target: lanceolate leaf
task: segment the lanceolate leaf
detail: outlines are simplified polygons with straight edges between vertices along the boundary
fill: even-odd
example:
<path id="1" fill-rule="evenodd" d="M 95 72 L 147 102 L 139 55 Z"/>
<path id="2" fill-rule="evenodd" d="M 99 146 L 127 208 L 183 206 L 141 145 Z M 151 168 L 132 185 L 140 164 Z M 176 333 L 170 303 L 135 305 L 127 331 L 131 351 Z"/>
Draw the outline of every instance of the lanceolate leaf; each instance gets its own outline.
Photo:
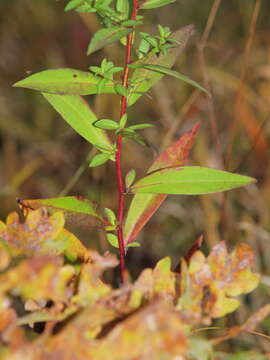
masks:
<path id="1" fill-rule="evenodd" d="M 62 69 L 46 70 L 32 75 L 18 82 L 13 85 L 15 87 L 21 87 L 40 91 L 45 92 L 58 94 L 77 95 L 89 95 L 98 93 L 98 89 L 97 85 L 101 79 L 99 76 L 96 76 L 89 72 L 80 71 L 74 69 L 64 68 Z M 114 83 L 108 80 L 102 89 L 102 93 L 116 93 L 114 89 Z"/>
<path id="2" fill-rule="evenodd" d="M 77 133 L 83 137 L 90 143 L 94 145 L 99 144 L 111 148 L 111 144 L 109 139 L 106 134 L 106 132 L 102 130 L 97 128 L 92 125 L 97 119 L 96 115 L 92 112 L 88 104 L 84 99 L 79 96 L 65 95 L 57 95 L 53 94 L 43 93 L 43 94 L 46 99 L 63 118 Z"/>
<path id="3" fill-rule="evenodd" d="M 107 45 L 119 40 L 124 37 L 128 35 L 134 29 L 130 28 L 127 28 L 115 26 L 116 27 L 105 28 L 98 30 L 92 38 L 89 44 L 87 52 L 87 56 Z"/>
<path id="4" fill-rule="evenodd" d="M 159 73 L 164 75 L 168 75 L 174 77 L 179 80 L 183 81 L 203 91 L 209 95 L 208 91 L 195 81 L 182 74 L 179 73 L 166 67 L 158 65 L 146 64 L 131 64 L 130 67 L 133 68 L 142 68 Z"/>
<path id="5" fill-rule="evenodd" d="M 178 41 L 180 43 L 175 45 L 175 47 L 168 49 L 167 54 L 155 54 L 152 50 L 148 55 L 137 61 L 133 64 L 138 65 L 148 63 L 146 64 L 160 65 L 165 67 L 170 68 L 174 65 L 178 56 L 184 49 L 189 39 L 194 31 L 194 25 L 188 25 L 176 31 L 171 35 L 169 39 Z M 131 78 L 131 84 L 133 81 L 133 85 L 131 93 L 128 99 L 128 105 L 131 106 L 139 99 L 142 94 L 146 92 L 157 82 L 165 75 L 155 72 L 151 72 L 143 68 L 139 68 L 134 71 Z"/>
<path id="6" fill-rule="evenodd" d="M 60 210 L 64 213 L 66 223 L 87 227 L 107 225 L 108 223 L 98 212 L 94 203 L 89 200 L 82 197 L 74 196 L 67 196 L 69 197 L 50 198 L 42 199 L 20 200 L 20 204 L 27 209 L 35 210 L 41 207 L 45 207 L 52 211 L 52 212 Z"/>
<path id="7" fill-rule="evenodd" d="M 130 190 L 134 193 L 145 193 L 168 194 L 180 194 L 193 195 L 206 194 L 220 192 L 243 186 L 255 181 L 254 179 L 249 177 L 214 169 L 195 166 L 190 166 L 188 167 L 181 167 L 157 171 L 143 178 L 134 184 Z"/>
<path id="8" fill-rule="evenodd" d="M 124 230 L 125 244 L 129 243 L 134 241 L 141 230 L 148 221 L 161 205 L 168 195 L 164 194 L 136 194 L 133 198 L 127 213 L 127 217 L 124 226 Z M 188 156 L 193 144 L 195 136 L 200 125 L 201 124 L 196 124 L 191 131 L 180 137 L 178 141 L 173 144 L 160 154 L 149 169 L 148 173 L 152 172 L 161 168 L 164 168 L 172 166 L 179 166 L 183 165 Z"/>
<path id="9" fill-rule="evenodd" d="M 167 5 L 176 1 L 177 0 L 146 0 L 141 6 L 140 4 L 140 9 L 151 9 L 161 7 Z"/>

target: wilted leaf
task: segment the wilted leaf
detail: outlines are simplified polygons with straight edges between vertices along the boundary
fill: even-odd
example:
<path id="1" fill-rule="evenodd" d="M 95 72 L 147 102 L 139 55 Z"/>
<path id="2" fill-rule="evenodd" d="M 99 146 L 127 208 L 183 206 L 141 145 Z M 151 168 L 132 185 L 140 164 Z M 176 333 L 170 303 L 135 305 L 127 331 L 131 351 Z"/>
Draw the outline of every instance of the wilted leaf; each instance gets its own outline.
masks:
<path id="1" fill-rule="evenodd" d="M 0 271 L 2 271 L 6 269 L 9 265 L 11 261 L 11 248 L 10 250 L 8 246 L 1 238 L 1 234 L 4 229 L 5 231 L 5 225 L 1 220 L 0 223 Z"/>
<path id="2" fill-rule="evenodd" d="M 162 297 L 167 301 L 171 301 L 174 299 L 175 295 L 175 275 L 171 270 L 171 260 L 168 256 L 158 262 L 153 271 L 153 275 L 154 285 L 153 289 L 154 293 L 154 296 Z"/>
<path id="3" fill-rule="evenodd" d="M 163 194 L 159 195 L 151 194 L 136 194 L 133 198 L 127 213 L 127 215 L 124 226 L 124 232 L 125 244 L 129 243 L 135 240 L 139 232 L 161 205 L 168 195 Z M 156 158 L 154 162 L 148 170 L 148 173 L 150 173 L 157 170 L 157 169 L 175 166 L 181 166 L 188 157 L 200 124 L 198 124 L 193 127 L 191 131 L 185 134 L 178 139 L 178 141 L 171 145 Z"/>
<path id="4" fill-rule="evenodd" d="M 21 325 L 32 324 L 40 322 L 47 322 L 51 321 L 58 322 L 62 321 L 69 317 L 78 311 L 79 307 L 75 305 L 70 305 L 63 311 L 57 311 L 57 305 L 56 307 L 46 308 L 41 310 L 35 311 L 19 318 L 17 319 L 16 323 L 17 325 Z"/>
<path id="5" fill-rule="evenodd" d="M 230 312 L 234 311 L 240 304 L 238 300 L 231 297 L 252 291 L 258 285 L 259 275 L 252 273 L 250 269 L 254 262 L 254 256 L 252 251 L 248 245 L 240 244 L 230 255 L 227 251 L 225 242 L 221 242 L 213 248 L 207 259 L 201 251 L 197 251 L 191 258 L 188 268 L 184 260 L 182 263 L 180 286 L 180 296 L 177 307 L 185 317 L 191 321 L 196 323 L 208 321 L 207 316 L 204 321 L 204 315 L 214 318 L 223 316 Z"/>
<path id="6" fill-rule="evenodd" d="M 23 329 L 20 328 L 16 326 L 17 316 L 17 315 L 14 309 L 10 308 L 0 311 L 0 331 L 1 337 L 0 356 L 2 360 L 2 349 L 3 345 L 1 344 L 9 344 L 9 348 L 16 348 L 23 347 L 26 341 L 25 335 Z"/>
<path id="7" fill-rule="evenodd" d="M 88 55 L 89 55 L 98 50 L 102 48 L 106 45 L 110 44 L 121 39 L 121 38 L 126 37 L 129 33 L 133 31 L 133 29 L 132 28 L 128 28 L 116 26 L 112 27 L 106 28 L 103 28 L 97 31 L 91 39 L 91 40 L 88 47 L 87 54 Z"/>
<path id="8" fill-rule="evenodd" d="M 173 310 L 162 303 L 157 302 L 136 313 L 115 327 L 105 339 L 95 344 L 89 348 L 89 356 L 95 360 L 110 358 L 112 360 L 125 360 L 128 352 L 129 359 L 134 359 L 147 360 L 151 359 L 156 360 L 163 358 L 171 358 L 182 357 L 186 352 L 187 343 L 184 333 L 184 326 L 181 320 Z"/>
<path id="9" fill-rule="evenodd" d="M 88 258 L 88 251 L 80 241 L 71 233 L 64 228 L 64 216 L 62 212 L 58 211 L 49 216 L 44 213 L 44 209 L 40 208 L 40 209 L 32 211 L 28 214 L 25 223 L 20 223 L 18 214 L 14 213 L 10 214 L 7 219 L 6 226 L 1 229 L 0 236 L 4 239 L 11 249 L 19 254 L 28 255 L 57 255 L 64 254 L 73 260 L 77 258 L 86 259 Z"/>
<path id="10" fill-rule="evenodd" d="M 47 349 L 46 356 L 46 360 L 52 360 L 55 355 L 60 359 L 65 359 L 67 355 L 74 360 L 84 359 L 99 360 L 109 359 L 112 360 L 126 360 L 128 355 L 128 359 L 153 360 L 181 357 L 186 353 L 187 347 L 187 342 L 184 332 L 184 326 L 180 318 L 172 308 L 165 305 L 162 303 L 158 302 L 150 305 L 122 321 L 112 329 L 107 336 L 103 336 L 100 340 L 92 340 L 90 328 L 92 320 L 103 314 L 101 318 L 108 320 L 113 316 L 113 312 L 108 310 L 103 309 L 94 311 L 90 308 L 81 314 L 80 318 L 76 318 L 71 322 L 66 330 L 50 340 L 48 344 L 42 344 Z M 43 352 L 36 347 L 37 352 Z M 103 323 L 99 320 L 96 325 Z M 45 359 L 37 357 L 38 360 Z M 65 346 L 68 342 L 69 346 Z"/>
<path id="11" fill-rule="evenodd" d="M 214 169 L 195 166 L 190 166 L 186 167 L 181 167 L 177 168 L 160 170 L 146 176 L 138 181 L 130 188 L 131 192 L 136 193 L 174 194 L 193 195 L 216 193 L 243 186 L 255 181 L 253 178 Z"/>
<path id="12" fill-rule="evenodd" d="M 67 69 L 46 70 L 39 73 L 34 74 L 14 84 L 13 86 L 26 88 L 40 91 L 48 93 L 64 95 L 89 95 L 98 93 L 97 89 L 97 85 L 101 78 L 96 76 L 89 72 L 85 72 L 73 69 Z M 116 93 L 114 89 L 114 83 L 111 81 L 107 81 L 102 90 L 103 93 Z"/>
<path id="13" fill-rule="evenodd" d="M 43 93 L 43 95 L 46 99 L 53 107 L 73 129 L 90 143 L 94 145 L 96 144 L 101 145 L 112 151 L 111 143 L 106 133 L 102 130 L 97 128 L 92 125 L 97 119 L 96 115 L 92 112 L 87 102 L 79 96 L 63 95 L 55 95 L 51 94 Z"/>
<path id="14" fill-rule="evenodd" d="M 41 199 L 21 200 L 19 201 L 20 205 L 26 209 L 35 210 L 41 207 L 45 207 L 53 212 L 58 211 L 62 211 L 65 217 L 66 223 L 83 227 L 105 226 L 108 222 L 97 212 L 97 207 L 94 203 L 87 199 L 80 196 L 67 196 L 69 197 L 64 197 Z"/>
<path id="15" fill-rule="evenodd" d="M 93 264 L 85 264 L 82 266 L 78 288 L 78 292 L 73 299 L 73 302 L 82 306 L 92 305 L 100 299 L 105 296 L 109 294 L 112 290 L 111 286 L 106 284 L 99 278 L 100 272 L 95 271 Z"/>
<path id="16" fill-rule="evenodd" d="M 73 293 L 73 289 L 71 280 L 75 274 L 75 268 L 70 265 L 63 265 L 61 260 L 59 258 L 39 257 L 35 257 L 23 261 L 18 265 L 0 276 L 0 292 L 2 293 L 9 292 L 17 296 L 21 296 L 22 299 L 27 300 L 29 299 L 38 301 L 43 300 L 51 300 L 56 302 L 60 301 L 65 303 L 69 301 Z"/>
<path id="17" fill-rule="evenodd" d="M 167 54 L 156 54 L 152 51 L 145 57 L 144 57 L 133 64 L 138 64 L 147 63 L 155 65 L 160 65 L 165 67 L 170 68 L 174 65 L 178 56 L 184 49 L 189 39 L 192 35 L 194 31 L 194 25 L 188 25 L 176 31 L 170 36 L 169 40 L 175 40 L 179 42 L 176 46 L 168 50 Z M 143 93 L 147 92 L 150 88 L 164 76 L 163 74 L 152 72 L 142 68 L 135 70 L 130 79 L 133 84 L 132 90 L 128 99 L 128 105 L 131 106 L 141 97 Z"/>

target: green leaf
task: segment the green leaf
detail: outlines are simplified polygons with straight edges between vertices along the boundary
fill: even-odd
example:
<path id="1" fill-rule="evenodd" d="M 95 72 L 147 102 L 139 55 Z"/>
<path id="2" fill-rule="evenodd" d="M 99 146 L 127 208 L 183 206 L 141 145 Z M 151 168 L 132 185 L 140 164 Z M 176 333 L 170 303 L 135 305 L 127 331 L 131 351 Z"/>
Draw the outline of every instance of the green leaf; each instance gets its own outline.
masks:
<path id="1" fill-rule="evenodd" d="M 142 24 L 143 24 L 143 22 L 139 20 L 125 20 L 127 21 L 122 21 L 121 24 L 123 26 L 136 26 Z M 126 3 L 128 2 L 124 0 Z"/>
<path id="2" fill-rule="evenodd" d="M 34 210 L 38 209 L 41 207 L 45 207 L 52 212 L 59 211 L 59 210 L 63 212 L 65 217 L 65 221 L 70 224 L 88 227 L 99 226 L 103 224 L 107 226 L 107 221 L 97 212 L 97 207 L 94 203 L 87 199 L 80 196 L 67 196 L 69 197 L 48 198 L 42 199 L 20 200 L 20 203 L 23 207 Z"/>
<path id="3" fill-rule="evenodd" d="M 166 194 L 136 194 L 133 198 L 127 212 L 127 216 L 124 223 L 124 234 L 125 244 L 132 242 L 135 240 L 141 230 L 165 200 L 167 196 Z M 184 165 L 185 160 L 188 158 L 191 149 L 200 124 L 196 124 L 191 131 L 181 136 L 178 140 L 163 151 L 155 160 L 148 170 L 148 174 L 161 168 L 180 166 Z"/>
<path id="4" fill-rule="evenodd" d="M 141 6 L 140 4 L 140 9 L 151 9 L 161 7 L 172 3 L 176 1 L 177 0 L 146 0 Z"/>
<path id="5" fill-rule="evenodd" d="M 132 242 L 127 245 L 128 248 L 135 247 L 139 247 L 142 245 L 140 243 L 136 242 Z"/>
<path id="6" fill-rule="evenodd" d="M 163 170 L 159 170 L 137 181 L 131 188 L 131 192 L 136 193 L 174 194 L 180 194 L 193 195 L 206 194 L 220 192 L 243 186 L 255 181 L 253 178 L 214 169 L 194 166 L 189 166 Z"/>
<path id="7" fill-rule="evenodd" d="M 89 164 L 89 167 L 96 167 L 101 165 L 105 163 L 109 160 L 111 155 L 106 153 L 101 153 L 96 155 L 92 158 L 92 159 Z"/>
<path id="8" fill-rule="evenodd" d="M 114 26 L 115 27 L 105 28 L 98 30 L 92 38 L 89 44 L 87 52 L 87 56 L 107 45 L 119 40 L 124 37 L 128 35 L 129 33 L 133 31 L 133 29 L 129 28 Z"/>
<path id="9" fill-rule="evenodd" d="M 126 19 L 128 18 L 129 10 L 129 1 L 127 0 L 117 0 L 116 3 L 116 9 L 120 14 L 120 18 L 122 19 Z M 128 21 L 135 22 L 134 20 L 127 20 L 125 24 L 122 24 L 125 26 L 133 26 L 133 24 L 126 24 Z"/>
<path id="10" fill-rule="evenodd" d="M 153 49 L 149 54 L 135 62 L 134 64 L 139 64 L 146 63 L 154 65 L 160 65 L 169 68 L 173 66 L 176 60 L 180 53 L 184 50 L 187 43 L 189 39 L 192 35 L 194 31 L 194 25 L 188 25 L 184 27 L 171 34 L 168 39 L 170 41 L 176 41 L 179 43 L 174 45 L 176 46 L 168 49 L 167 54 L 156 54 Z M 128 97 L 128 105 L 130 106 L 136 103 L 143 93 L 145 93 L 156 83 L 165 75 L 155 72 L 151 72 L 146 69 L 142 68 L 136 68 L 130 79 L 132 87 L 130 93 Z"/>
<path id="11" fill-rule="evenodd" d="M 18 82 L 13 85 L 15 87 L 21 87 L 40 91 L 45 92 L 58 94 L 77 95 L 86 95 L 97 94 L 98 90 L 97 85 L 103 79 L 89 72 L 85 72 L 73 69 L 65 68 L 67 69 L 46 70 L 32 75 Z M 114 89 L 114 82 L 107 80 L 106 81 L 102 89 L 102 93 L 116 93 Z"/>
<path id="12" fill-rule="evenodd" d="M 121 96 L 127 97 L 129 93 L 128 89 L 127 89 L 121 84 L 115 84 L 114 89 L 117 94 Z"/>
<path id="13" fill-rule="evenodd" d="M 210 96 L 209 92 L 203 87 L 195 81 L 186 76 L 168 68 L 163 66 L 150 64 L 146 64 L 140 63 L 142 64 L 130 64 L 129 67 L 134 68 L 142 68 L 159 73 L 163 74 L 164 75 L 168 75 L 185 82 L 203 91 L 209 96 Z"/>
<path id="14" fill-rule="evenodd" d="M 144 124 L 140 124 L 129 126 L 128 129 L 135 130 L 139 130 L 151 127 L 155 126 L 154 125 L 147 123 L 142 123 Z"/>
<path id="15" fill-rule="evenodd" d="M 63 95 L 58 95 L 43 93 L 43 95 L 46 99 L 63 118 L 77 133 L 83 137 L 90 143 L 94 145 L 96 143 L 102 145 L 106 147 L 112 148 L 111 142 L 104 131 L 93 126 L 92 125 L 97 119 L 95 114 L 91 110 L 87 102 L 79 96 Z"/>
<path id="16" fill-rule="evenodd" d="M 96 120 L 93 124 L 93 126 L 100 129 L 109 130 L 117 130 L 119 128 L 119 124 L 116 122 L 110 119 L 99 119 L 101 120 Z"/>
<path id="17" fill-rule="evenodd" d="M 125 184 L 126 188 L 129 188 L 133 183 L 136 177 L 136 171 L 133 169 L 131 169 L 126 175 L 125 180 Z"/>
<path id="18" fill-rule="evenodd" d="M 75 9 L 77 7 L 82 4 L 82 0 L 71 0 L 66 6 L 64 10 L 67 11 Z"/>
<path id="19" fill-rule="evenodd" d="M 116 235 L 111 233 L 108 233 L 106 234 L 107 240 L 110 244 L 112 246 L 116 248 L 119 248 L 118 241 L 118 239 Z"/>
<path id="20" fill-rule="evenodd" d="M 116 216 L 114 212 L 109 208 L 105 208 L 104 210 L 106 214 L 108 221 L 109 219 L 110 224 L 115 225 L 116 223 Z"/>

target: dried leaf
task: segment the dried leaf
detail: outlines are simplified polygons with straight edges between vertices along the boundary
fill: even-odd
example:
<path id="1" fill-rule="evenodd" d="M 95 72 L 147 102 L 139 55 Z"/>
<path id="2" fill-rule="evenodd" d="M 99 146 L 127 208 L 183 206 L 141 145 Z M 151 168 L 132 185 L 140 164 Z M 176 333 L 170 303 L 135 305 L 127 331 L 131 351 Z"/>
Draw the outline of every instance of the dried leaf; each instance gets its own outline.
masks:
<path id="1" fill-rule="evenodd" d="M 31 212 L 27 215 L 25 223 L 20 223 L 18 213 L 12 213 L 7 217 L 6 226 L 1 226 L 0 235 L 3 239 L 14 252 L 18 254 L 29 255 L 57 255 L 64 254 L 72 260 L 79 258 L 84 259 L 88 259 L 88 251 L 80 241 L 71 233 L 64 228 L 64 224 L 65 222 L 63 212 L 58 211 L 49 216 L 43 211 L 45 210 L 41 208 Z"/>
<path id="2" fill-rule="evenodd" d="M 0 275 L 0 293 L 11 293 L 17 296 L 21 296 L 22 299 L 27 300 L 29 299 L 37 301 L 46 300 L 44 301 L 51 300 L 55 302 L 62 302 L 66 304 L 73 294 L 73 285 L 71 281 L 75 274 L 75 268 L 70 265 L 63 265 L 61 259 L 57 258 L 43 257 L 35 257 L 23 261 L 18 265 L 7 272 Z"/>
<path id="3" fill-rule="evenodd" d="M 215 318 L 223 316 L 235 310 L 241 304 L 238 300 L 232 297 L 252 291 L 258 285 L 259 275 L 252 273 L 250 269 L 254 262 L 254 256 L 250 247 L 245 244 L 239 244 L 235 250 L 230 254 L 228 253 L 225 242 L 221 242 L 213 248 L 207 259 L 200 250 L 196 252 L 192 255 L 188 268 L 184 260 L 182 263 L 180 286 L 180 296 L 177 307 L 183 314 L 187 318 L 193 322 L 197 323 L 202 321 L 209 322 L 209 318 Z"/>
<path id="4" fill-rule="evenodd" d="M 100 274 L 93 270 L 93 264 L 84 264 L 81 270 L 80 279 L 78 287 L 78 292 L 73 299 L 73 303 L 75 303 L 83 306 L 92 305 L 100 299 L 106 296 L 112 292 L 112 288 L 108 285 L 103 282 L 99 277 Z"/>

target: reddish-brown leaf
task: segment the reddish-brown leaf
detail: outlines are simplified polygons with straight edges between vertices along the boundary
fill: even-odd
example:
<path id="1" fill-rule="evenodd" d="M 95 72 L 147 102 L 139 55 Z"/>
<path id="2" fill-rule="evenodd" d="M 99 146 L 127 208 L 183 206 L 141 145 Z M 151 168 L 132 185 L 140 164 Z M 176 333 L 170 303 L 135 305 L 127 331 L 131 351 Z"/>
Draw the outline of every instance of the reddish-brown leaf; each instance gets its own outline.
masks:
<path id="1" fill-rule="evenodd" d="M 141 230 L 165 200 L 167 196 L 166 194 L 157 195 L 155 194 L 135 194 L 128 210 L 124 226 L 124 231 L 125 245 L 135 240 Z M 191 131 L 180 137 L 179 140 L 170 146 L 163 152 L 159 155 L 149 169 L 147 173 L 150 173 L 162 168 L 182 166 L 187 159 L 193 145 L 196 134 L 201 124 L 196 124 Z"/>

